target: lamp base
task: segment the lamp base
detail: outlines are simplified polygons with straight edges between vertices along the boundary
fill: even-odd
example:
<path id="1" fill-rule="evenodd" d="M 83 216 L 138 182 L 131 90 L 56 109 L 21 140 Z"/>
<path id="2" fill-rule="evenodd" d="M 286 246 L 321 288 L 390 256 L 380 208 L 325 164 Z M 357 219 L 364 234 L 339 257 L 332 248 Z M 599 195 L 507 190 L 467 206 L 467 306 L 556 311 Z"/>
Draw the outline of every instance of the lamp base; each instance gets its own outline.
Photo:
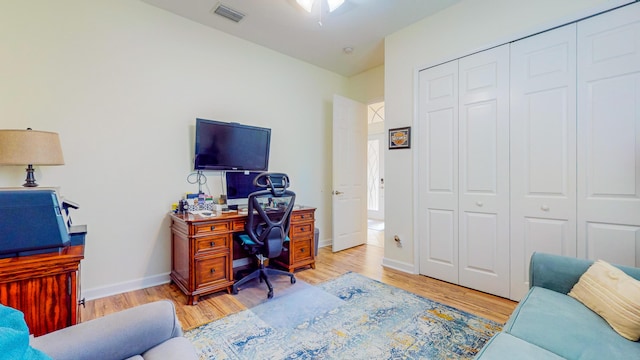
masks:
<path id="1" fill-rule="evenodd" d="M 38 185 L 35 180 L 34 171 L 32 164 L 29 164 L 27 168 L 26 167 L 27 175 L 25 181 L 26 181 L 23 185 L 23 187 L 37 187 Z"/>

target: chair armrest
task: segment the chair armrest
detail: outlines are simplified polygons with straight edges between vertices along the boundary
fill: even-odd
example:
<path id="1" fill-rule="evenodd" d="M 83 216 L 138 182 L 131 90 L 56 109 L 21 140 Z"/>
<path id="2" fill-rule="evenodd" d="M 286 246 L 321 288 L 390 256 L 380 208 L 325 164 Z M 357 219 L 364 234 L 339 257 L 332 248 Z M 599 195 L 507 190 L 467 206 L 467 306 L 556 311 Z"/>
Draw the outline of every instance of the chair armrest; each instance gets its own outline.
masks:
<path id="1" fill-rule="evenodd" d="M 530 271 L 529 273 L 530 287 L 536 286 L 546 288 L 560 293 L 567 294 L 579 280 L 582 274 L 592 265 L 594 261 L 563 256 L 535 252 L 532 256 L 530 262 Z M 640 268 L 627 267 L 613 264 L 635 279 L 640 279 Z"/>
<path id="2" fill-rule="evenodd" d="M 181 326 L 175 314 L 173 302 L 164 300 L 142 305 L 69 327 L 32 339 L 30 344 L 55 359 L 125 359 L 135 355 L 139 355 L 171 338 L 181 336 L 182 332 Z"/>
<path id="3" fill-rule="evenodd" d="M 546 288 L 560 293 L 567 294 L 578 281 L 580 277 L 589 267 L 593 261 L 555 255 L 535 252 L 531 257 L 529 278 L 530 287 L 536 286 Z"/>

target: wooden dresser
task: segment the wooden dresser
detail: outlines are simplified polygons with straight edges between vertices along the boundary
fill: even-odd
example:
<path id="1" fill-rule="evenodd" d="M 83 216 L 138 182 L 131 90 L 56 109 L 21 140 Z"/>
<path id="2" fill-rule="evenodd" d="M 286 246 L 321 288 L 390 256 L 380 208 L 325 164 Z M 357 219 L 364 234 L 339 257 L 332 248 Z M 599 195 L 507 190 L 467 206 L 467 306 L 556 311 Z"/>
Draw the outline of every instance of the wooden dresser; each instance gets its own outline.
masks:
<path id="1" fill-rule="evenodd" d="M 196 305 L 200 296 L 224 290 L 230 293 L 234 282 L 233 267 L 233 234 L 244 230 L 247 215 L 232 212 L 223 214 L 218 213 L 213 217 L 207 217 L 191 214 L 171 214 L 172 252 L 172 262 L 171 279 L 188 297 L 187 304 Z M 290 230 L 291 249 L 275 261 L 276 265 L 292 271 L 297 268 L 305 266 L 311 266 L 315 269 L 314 244 L 314 216 L 315 208 L 301 206 L 297 206 L 293 211 Z"/>
<path id="2" fill-rule="evenodd" d="M 80 262 L 84 256 L 84 245 L 79 245 L 65 247 L 57 252 L 0 259 L 0 303 L 22 311 L 31 334 L 38 336 L 76 324 L 79 320 L 78 301 L 79 288 L 78 273 Z"/>
<path id="3" fill-rule="evenodd" d="M 279 258 L 274 259 L 274 263 L 278 266 L 286 269 L 291 272 L 298 268 L 309 266 L 315 269 L 315 242 L 314 237 L 315 221 L 314 217 L 315 209 L 311 208 L 294 211 L 291 217 L 291 221 L 289 233 L 290 238 L 290 242 L 285 243 L 285 247 L 289 251 L 283 251 Z"/>

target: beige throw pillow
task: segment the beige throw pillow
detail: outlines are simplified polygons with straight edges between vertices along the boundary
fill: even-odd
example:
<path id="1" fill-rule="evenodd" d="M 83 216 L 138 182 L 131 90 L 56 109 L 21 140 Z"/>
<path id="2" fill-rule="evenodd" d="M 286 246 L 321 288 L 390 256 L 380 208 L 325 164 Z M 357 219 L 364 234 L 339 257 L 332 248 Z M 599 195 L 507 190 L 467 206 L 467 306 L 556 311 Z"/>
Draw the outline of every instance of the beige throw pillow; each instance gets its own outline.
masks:
<path id="1" fill-rule="evenodd" d="M 578 282 L 571 290 L 568 295 L 576 299 L 606 320 L 617 333 L 629 340 L 636 341 L 640 338 L 640 281 L 636 280 L 617 268 L 602 260 L 598 260 L 592 264 L 588 270 L 581 276 Z"/>

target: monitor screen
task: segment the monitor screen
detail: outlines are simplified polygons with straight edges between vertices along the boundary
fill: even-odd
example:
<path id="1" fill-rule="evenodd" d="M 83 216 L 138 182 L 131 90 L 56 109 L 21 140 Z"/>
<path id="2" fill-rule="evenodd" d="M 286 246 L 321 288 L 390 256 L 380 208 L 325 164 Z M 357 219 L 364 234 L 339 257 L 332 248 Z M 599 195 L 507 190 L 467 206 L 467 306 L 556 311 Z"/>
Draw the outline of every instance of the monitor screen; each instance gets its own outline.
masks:
<path id="1" fill-rule="evenodd" d="M 243 170 L 268 171 L 271 129 L 233 123 L 228 123 L 211 120 L 196 119 L 196 129 L 194 159 L 194 170 Z"/>
<path id="2" fill-rule="evenodd" d="M 226 174 L 226 185 L 227 199 L 231 200 L 238 199 L 246 199 L 253 192 L 265 189 L 253 185 L 253 180 L 262 172 L 244 172 L 228 171 Z"/>

